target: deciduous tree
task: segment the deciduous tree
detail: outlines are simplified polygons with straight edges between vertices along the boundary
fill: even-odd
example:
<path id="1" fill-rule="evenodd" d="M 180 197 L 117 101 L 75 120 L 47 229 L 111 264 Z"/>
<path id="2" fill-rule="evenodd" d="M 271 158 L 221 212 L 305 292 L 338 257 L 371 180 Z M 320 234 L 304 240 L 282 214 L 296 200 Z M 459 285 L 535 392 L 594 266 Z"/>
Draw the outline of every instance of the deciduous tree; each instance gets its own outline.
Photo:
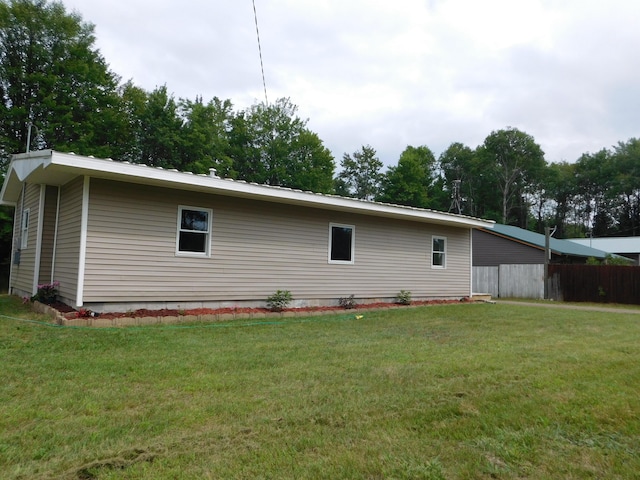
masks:
<path id="1" fill-rule="evenodd" d="M 436 160 L 431 150 L 425 146 L 414 147 L 409 145 L 402 153 L 397 165 L 390 167 L 382 178 L 380 192 L 376 199 L 380 201 L 423 208 L 432 207 L 433 185 L 436 177 L 435 166 Z"/>
<path id="2" fill-rule="evenodd" d="M 528 205 L 523 205 L 523 198 L 529 185 L 533 183 L 540 174 L 545 165 L 544 153 L 532 136 L 515 128 L 507 128 L 502 130 L 494 131 L 487 137 L 479 150 L 479 154 L 488 177 L 500 194 L 501 222 L 506 224 L 515 221 L 523 227 L 528 213 Z"/>
<path id="3" fill-rule="evenodd" d="M 101 156 L 110 156 L 119 132 L 113 130 L 120 124 L 115 107 L 118 102 L 117 87 L 118 79 L 109 69 L 104 59 L 94 46 L 93 25 L 84 22 L 78 14 L 67 12 L 61 3 L 38 0 L 11 0 L 0 4 L 0 147 L 3 158 L 10 154 L 26 150 L 29 124 L 33 125 L 30 149 L 47 148 Z"/>
<path id="4" fill-rule="evenodd" d="M 309 190 L 324 193 L 331 193 L 333 186 L 333 174 L 335 167 L 334 158 L 317 135 L 306 127 L 307 121 L 297 116 L 297 107 L 287 98 L 279 98 L 274 104 L 268 105 L 261 103 L 235 115 L 231 121 L 230 146 L 234 174 L 241 179 L 252 182 Z"/>
<path id="5" fill-rule="evenodd" d="M 361 199 L 369 200 L 373 200 L 378 193 L 382 175 L 380 171 L 383 166 L 383 164 L 377 156 L 375 149 L 366 144 L 362 149 L 351 154 L 345 153 L 341 162 L 342 170 L 338 176 L 338 185 L 350 196 Z"/>

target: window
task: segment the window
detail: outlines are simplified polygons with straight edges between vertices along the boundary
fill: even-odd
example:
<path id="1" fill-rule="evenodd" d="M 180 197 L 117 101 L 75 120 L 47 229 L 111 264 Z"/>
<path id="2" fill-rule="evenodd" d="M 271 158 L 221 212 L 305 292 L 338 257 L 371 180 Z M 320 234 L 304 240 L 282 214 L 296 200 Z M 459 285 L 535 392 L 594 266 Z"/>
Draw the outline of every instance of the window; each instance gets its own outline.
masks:
<path id="1" fill-rule="evenodd" d="M 432 268 L 446 268 L 446 238 L 433 236 L 432 239 Z"/>
<path id="2" fill-rule="evenodd" d="M 28 245 L 29 224 L 30 210 L 28 209 L 24 209 L 22 215 L 21 231 L 21 235 L 20 248 L 22 249 L 26 249 Z"/>
<path id="3" fill-rule="evenodd" d="M 176 253 L 182 255 L 209 256 L 210 252 L 210 238 L 212 211 L 209 209 L 179 206 L 178 213 L 178 232 Z"/>
<path id="4" fill-rule="evenodd" d="M 351 225 L 335 224 L 331 223 L 329 231 L 329 263 L 350 264 L 354 264 L 354 233 L 355 227 Z"/>

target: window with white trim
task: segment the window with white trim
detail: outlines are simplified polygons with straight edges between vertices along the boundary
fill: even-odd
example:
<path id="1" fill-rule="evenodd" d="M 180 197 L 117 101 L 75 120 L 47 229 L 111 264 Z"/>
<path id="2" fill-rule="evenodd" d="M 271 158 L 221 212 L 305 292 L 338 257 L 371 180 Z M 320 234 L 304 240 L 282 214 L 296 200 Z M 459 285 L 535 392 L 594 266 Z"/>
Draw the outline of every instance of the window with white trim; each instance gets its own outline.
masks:
<path id="1" fill-rule="evenodd" d="M 28 246 L 29 224 L 30 212 L 29 208 L 23 210 L 22 214 L 21 233 L 20 248 L 25 250 Z"/>
<path id="2" fill-rule="evenodd" d="M 432 268 L 446 268 L 446 237 L 432 236 Z"/>
<path id="3" fill-rule="evenodd" d="M 355 233 L 355 227 L 352 225 L 339 224 L 335 223 L 330 223 L 329 228 L 329 255 L 328 262 L 334 264 L 354 264 Z"/>
<path id="4" fill-rule="evenodd" d="M 210 242 L 212 213 L 212 209 L 184 206 L 178 206 L 178 213 L 177 238 L 176 255 L 199 256 L 210 256 Z"/>

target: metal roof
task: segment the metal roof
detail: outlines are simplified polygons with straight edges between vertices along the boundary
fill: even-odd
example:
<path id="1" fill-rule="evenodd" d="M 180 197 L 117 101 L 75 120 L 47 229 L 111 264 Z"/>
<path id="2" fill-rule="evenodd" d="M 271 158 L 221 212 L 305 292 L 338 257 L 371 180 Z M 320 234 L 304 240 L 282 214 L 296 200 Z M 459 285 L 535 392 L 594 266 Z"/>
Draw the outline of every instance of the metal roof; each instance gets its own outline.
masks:
<path id="1" fill-rule="evenodd" d="M 567 239 L 568 241 L 614 253 L 623 254 L 640 254 L 640 236 L 635 237 L 619 237 L 597 238 L 577 238 Z"/>
<path id="2" fill-rule="evenodd" d="M 119 181 L 236 197 L 247 198 L 263 201 L 391 218 L 416 222 L 431 223 L 467 228 L 492 227 L 493 221 L 467 216 L 431 210 L 362 200 L 351 198 L 309 192 L 283 187 L 271 186 L 226 179 L 204 174 L 200 175 L 138 164 L 82 156 L 69 153 L 62 153 L 51 150 L 41 150 L 13 156 L 0 193 L 0 204 L 15 205 L 19 197 L 23 182 L 51 185 L 63 185 L 74 178 L 82 175 Z"/>
<path id="3" fill-rule="evenodd" d="M 523 229 L 518 227 L 495 223 L 492 228 L 486 228 L 482 230 L 513 239 L 532 246 L 543 249 L 545 248 L 545 236 L 541 234 Z M 557 239 L 552 237 L 550 239 L 550 249 L 553 254 L 583 257 L 592 257 L 602 259 L 609 255 L 608 252 L 566 240 Z"/>

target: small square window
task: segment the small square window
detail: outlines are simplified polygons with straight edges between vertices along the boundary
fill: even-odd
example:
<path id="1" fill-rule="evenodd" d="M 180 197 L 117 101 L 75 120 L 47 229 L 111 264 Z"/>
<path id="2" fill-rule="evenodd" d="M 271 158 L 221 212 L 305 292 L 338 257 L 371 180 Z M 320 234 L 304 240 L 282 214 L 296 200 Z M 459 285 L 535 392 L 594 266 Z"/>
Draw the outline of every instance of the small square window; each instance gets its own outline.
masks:
<path id="1" fill-rule="evenodd" d="M 176 253 L 183 255 L 209 256 L 210 252 L 210 238 L 212 211 L 208 209 L 180 206 L 178 210 L 178 228 Z"/>
<path id="2" fill-rule="evenodd" d="M 436 237 L 435 235 L 432 239 L 432 268 L 446 268 L 446 237 Z"/>
<path id="3" fill-rule="evenodd" d="M 329 232 L 329 263 L 353 264 L 354 262 L 355 227 L 351 225 L 333 224 L 331 222 Z"/>

